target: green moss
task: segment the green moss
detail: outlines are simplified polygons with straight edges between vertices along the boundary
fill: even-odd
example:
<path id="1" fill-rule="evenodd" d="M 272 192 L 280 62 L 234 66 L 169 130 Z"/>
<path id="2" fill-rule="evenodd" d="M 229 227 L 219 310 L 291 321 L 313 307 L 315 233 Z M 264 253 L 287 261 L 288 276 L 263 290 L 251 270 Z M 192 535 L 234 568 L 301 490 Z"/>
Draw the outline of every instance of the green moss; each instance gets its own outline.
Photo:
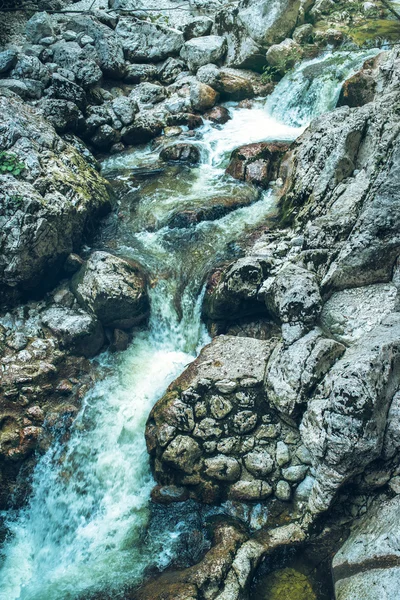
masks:
<path id="1" fill-rule="evenodd" d="M 317 600 L 317 597 L 313 589 L 309 579 L 306 575 L 292 568 L 285 568 L 280 570 L 275 571 L 269 575 L 265 581 L 265 600 Z"/>
<path id="2" fill-rule="evenodd" d="M 400 21 L 396 20 L 388 20 L 384 19 L 380 20 L 370 19 L 354 27 L 348 26 L 342 26 L 338 28 L 355 43 L 360 47 L 368 44 L 387 41 L 392 42 L 400 40 Z"/>

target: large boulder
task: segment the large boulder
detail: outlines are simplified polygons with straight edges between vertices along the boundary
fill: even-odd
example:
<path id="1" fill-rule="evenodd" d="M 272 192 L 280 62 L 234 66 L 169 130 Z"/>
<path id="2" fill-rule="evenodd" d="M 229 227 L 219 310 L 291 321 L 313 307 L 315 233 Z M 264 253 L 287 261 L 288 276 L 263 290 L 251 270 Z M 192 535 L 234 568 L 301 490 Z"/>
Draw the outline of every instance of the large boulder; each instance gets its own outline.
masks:
<path id="1" fill-rule="evenodd" d="M 138 265 L 107 253 L 98 251 L 93 253 L 84 265 L 74 276 L 71 283 L 72 290 L 82 307 L 91 313 L 95 314 L 105 327 L 125 329 L 134 326 L 147 318 L 149 310 L 149 301 L 146 286 L 146 278 Z"/>
<path id="2" fill-rule="evenodd" d="M 66 257 L 80 246 L 85 233 L 94 221 L 110 209 L 110 200 L 106 183 L 73 146 L 60 139 L 51 125 L 34 109 L 21 102 L 18 98 L 0 97 L 0 105 L 3 121 L 0 133 L 0 148 L 14 156 L 25 168 L 20 175 L 3 174 L 0 196 L 1 211 L 0 216 L 0 245 L 2 249 L 0 263 L 1 301 L 9 301 L 18 294 L 52 285 L 61 272 Z"/>
<path id="3" fill-rule="evenodd" d="M 210 63 L 215 64 L 220 64 L 222 61 L 226 53 L 226 41 L 224 37 L 212 35 L 198 38 L 191 39 L 184 44 L 180 53 L 181 58 L 187 63 L 191 71 L 197 71 L 198 68 Z"/>
<path id="4" fill-rule="evenodd" d="M 168 57 L 178 55 L 184 43 L 183 35 L 180 31 L 156 23 L 123 17 L 119 21 L 115 31 L 122 44 L 126 58 L 132 62 L 155 62 L 163 60 Z"/>
<path id="5" fill-rule="evenodd" d="M 96 317 L 79 309 L 73 309 L 66 307 L 51 307 L 42 313 L 41 318 L 43 325 L 49 329 L 56 336 L 60 339 L 62 346 L 67 348 L 76 354 L 90 358 L 96 355 L 104 344 L 104 335 L 102 326 Z"/>
<path id="6" fill-rule="evenodd" d="M 38 12 L 31 17 L 27 22 L 25 28 L 25 34 L 28 41 L 36 45 L 42 38 L 50 37 L 54 35 L 54 28 L 51 17 L 48 13 L 44 12 Z"/>
<path id="7" fill-rule="evenodd" d="M 154 407 L 147 422 L 146 437 L 156 481 L 162 486 L 174 485 L 186 488 L 190 497 L 212 504 L 226 498 L 238 501 L 257 501 L 275 497 L 281 500 L 285 489 L 285 500 L 289 500 L 300 482 L 308 475 L 309 455 L 301 451 L 302 446 L 299 432 L 279 418 L 265 403 L 262 382 L 266 363 L 274 346 L 274 342 L 238 337 L 218 336 L 168 389 L 166 394 Z"/>

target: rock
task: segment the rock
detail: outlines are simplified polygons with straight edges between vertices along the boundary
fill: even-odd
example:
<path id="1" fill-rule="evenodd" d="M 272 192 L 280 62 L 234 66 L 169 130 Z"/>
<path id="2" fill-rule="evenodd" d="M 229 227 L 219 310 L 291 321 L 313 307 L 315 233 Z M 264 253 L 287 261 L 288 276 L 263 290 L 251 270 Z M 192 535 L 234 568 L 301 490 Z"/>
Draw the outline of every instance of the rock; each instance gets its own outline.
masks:
<path id="1" fill-rule="evenodd" d="M 127 126 L 133 123 L 136 113 L 138 109 L 136 102 L 130 97 L 121 96 L 114 99 L 111 104 L 114 112 L 123 125 Z"/>
<path id="2" fill-rule="evenodd" d="M 236 319 L 243 316 L 260 313 L 264 310 L 262 304 L 257 301 L 257 295 L 269 271 L 269 262 L 254 257 L 247 257 L 236 261 L 221 277 L 221 272 L 215 272 L 208 281 L 202 309 L 204 317 L 214 320 L 222 319 L 227 320 Z"/>
<path id="3" fill-rule="evenodd" d="M 166 464 L 187 474 L 191 474 L 197 461 L 201 456 L 202 453 L 199 444 L 194 440 L 188 436 L 178 435 L 167 447 L 163 454 L 162 459 Z"/>
<path id="4" fill-rule="evenodd" d="M 144 82 L 137 85 L 132 91 L 129 97 L 130 99 L 139 103 L 140 104 L 155 104 L 164 100 L 166 96 L 166 92 L 164 87 L 158 84 L 148 82 Z"/>
<path id="5" fill-rule="evenodd" d="M 244 464 L 246 468 L 250 473 L 256 477 L 264 477 L 273 471 L 274 467 L 274 460 L 268 452 L 264 450 L 260 450 L 258 451 L 254 451 L 244 456 Z"/>
<path id="6" fill-rule="evenodd" d="M 13 93 L 19 96 L 24 100 L 33 99 L 40 99 L 42 94 L 43 88 L 42 84 L 38 81 L 32 80 L 27 80 L 23 81 L 16 79 L 12 79 L 9 78 L 5 79 L 0 79 L 0 90 L 8 90 Z"/>
<path id="7" fill-rule="evenodd" d="M 72 17 L 68 24 L 69 29 L 79 34 L 83 34 L 90 37 L 94 40 L 95 59 L 103 73 L 107 77 L 114 79 L 118 79 L 123 77 L 125 73 L 125 65 L 123 45 L 121 41 L 118 33 L 94 18 L 86 15 L 81 15 Z M 86 51 L 88 46 L 83 50 Z"/>
<path id="8" fill-rule="evenodd" d="M 110 201 L 106 183 L 73 146 L 61 140 L 50 125 L 39 113 L 16 98 L 0 97 L 0 108 L 3 120 L 3 128 L 0 134 L 0 149 L 16 154 L 29 167 L 28 180 L 7 175 L 2 175 L 0 199 L 3 210 L 0 221 L 2 256 L 0 260 L 1 301 L 8 303 L 17 294 L 36 289 L 36 293 L 53 284 L 60 273 L 66 258 L 73 251 L 78 250 L 89 226 L 110 209 Z M 21 198 L 16 204 L 15 198 Z"/>
<path id="9" fill-rule="evenodd" d="M 258 142 L 260 143 L 250 144 L 239 148 L 232 153 L 229 165 L 226 170 L 227 173 L 236 179 L 249 182 L 267 189 L 269 183 L 277 177 L 281 160 L 284 155 L 288 150 L 290 146 L 285 143 Z"/>
<path id="10" fill-rule="evenodd" d="M 307 466 L 300 465 L 296 466 L 292 466 L 282 469 L 282 474 L 284 479 L 290 482 L 298 482 L 303 480 L 308 470 Z"/>
<path id="11" fill-rule="evenodd" d="M 282 74 L 291 69 L 302 57 L 302 50 L 300 45 L 291 39 L 286 39 L 279 44 L 273 45 L 268 49 L 266 56 L 268 64 Z"/>
<path id="12" fill-rule="evenodd" d="M 248 98 L 253 98 L 255 95 L 255 89 L 254 84 L 256 80 L 255 74 L 249 71 L 229 68 L 226 67 L 221 69 L 219 73 L 220 83 L 221 98 L 225 100 L 238 101 Z"/>
<path id="13" fill-rule="evenodd" d="M 27 22 L 25 28 L 25 34 L 28 41 L 35 44 L 39 42 L 42 38 L 54 35 L 54 30 L 50 15 L 45 12 L 40 12 L 33 15 Z"/>
<path id="14" fill-rule="evenodd" d="M 125 71 L 124 82 L 132 84 L 140 83 L 146 81 L 150 81 L 156 78 L 158 73 L 157 66 L 150 64 L 128 64 Z"/>
<path id="15" fill-rule="evenodd" d="M 397 293 L 397 287 L 390 283 L 387 284 L 378 284 L 335 292 L 324 305 L 321 315 L 321 323 L 338 341 L 348 344 L 355 342 L 381 322 L 386 316 L 395 310 Z"/>
<path id="16" fill-rule="evenodd" d="M 292 38 L 297 44 L 303 45 L 309 43 L 313 41 L 314 32 L 314 28 L 311 24 L 307 23 L 296 28 L 293 33 Z"/>
<path id="17" fill-rule="evenodd" d="M 44 116 L 54 127 L 57 133 L 65 133 L 69 131 L 82 134 L 85 129 L 85 120 L 79 108 L 72 102 L 54 99 L 46 99 L 41 102 L 40 106 Z"/>
<path id="18" fill-rule="evenodd" d="M 167 161 L 172 161 L 187 162 L 192 164 L 196 164 L 200 162 L 200 151 L 198 146 L 193 144 L 185 143 L 178 143 L 164 147 L 160 154 L 160 159 Z"/>
<path id="19" fill-rule="evenodd" d="M 95 148 L 100 150 L 105 151 L 109 150 L 112 146 L 120 141 L 121 137 L 119 132 L 109 125 L 105 124 L 100 126 L 91 137 L 91 142 Z"/>
<path id="20" fill-rule="evenodd" d="M 283 501 L 287 501 L 290 500 L 291 496 L 291 489 L 289 483 L 283 480 L 281 480 L 277 483 L 276 487 L 275 494 L 278 499 Z"/>
<path id="21" fill-rule="evenodd" d="M 225 215 L 239 208 L 250 205 L 254 201 L 254 197 L 249 195 L 233 197 L 231 196 L 226 197 L 222 196 L 213 197 L 204 199 L 204 204 L 189 208 L 175 211 L 168 220 L 168 226 L 172 228 L 187 228 L 195 225 L 201 222 L 219 219 Z"/>
<path id="22" fill-rule="evenodd" d="M 228 109 L 222 106 L 216 106 L 204 114 L 204 118 L 216 124 L 223 125 L 231 119 Z"/>
<path id="23" fill-rule="evenodd" d="M 101 82 L 103 74 L 100 68 L 95 61 L 90 59 L 73 65 L 73 71 L 75 75 L 77 83 L 85 89 L 87 89 L 99 84 Z"/>
<path id="24" fill-rule="evenodd" d="M 289 448 L 288 447 L 283 441 L 279 441 L 277 444 L 276 453 L 276 459 L 277 463 L 280 467 L 283 466 L 289 462 L 291 457 Z"/>
<path id="25" fill-rule="evenodd" d="M 84 260 L 78 255 L 74 253 L 70 253 L 72 254 L 69 254 L 64 264 L 64 271 L 67 273 L 72 274 L 76 272 L 81 268 L 84 263 Z"/>
<path id="26" fill-rule="evenodd" d="M 360 71 L 349 78 L 343 83 L 338 101 L 337 106 L 348 106 L 352 108 L 362 106 L 367 103 L 370 102 L 374 99 L 376 88 L 376 82 L 373 76 L 367 73 Z"/>
<path id="27" fill-rule="evenodd" d="M 156 486 L 152 491 L 151 497 L 152 501 L 161 504 L 169 504 L 173 502 L 182 502 L 187 500 L 188 498 L 187 490 L 185 488 L 171 485 L 172 486 Z"/>
<path id="28" fill-rule="evenodd" d="M 310 499 L 310 507 L 315 512 L 327 509 L 340 485 L 365 469 L 367 465 L 380 456 L 386 427 L 386 417 L 394 392 L 400 384 L 397 361 L 387 358 L 395 355 L 400 342 L 400 322 L 398 313 L 393 313 L 387 317 L 378 325 L 347 350 L 341 359 L 333 366 L 323 382 L 317 393 L 309 403 L 301 425 L 302 440 L 312 455 L 313 464 L 317 465 L 316 472 L 316 481 Z"/>
<path id="29" fill-rule="evenodd" d="M 400 535 L 398 521 L 398 516 L 400 497 L 389 500 L 378 498 L 364 517 L 355 523 L 348 539 L 334 557 L 332 566 L 335 585 L 335 592 L 338 600 L 357 600 L 361 598 L 368 600 L 378 600 L 384 593 L 387 598 L 396 598 L 400 581 L 400 569 L 399 564 L 400 558 L 397 540 Z"/>
<path id="30" fill-rule="evenodd" d="M 241 471 L 240 465 L 236 459 L 222 455 L 219 455 L 205 460 L 205 474 L 207 475 L 212 479 L 231 482 L 239 479 Z"/>
<path id="31" fill-rule="evenodd" d="M 52 75 L 51 85 L 47 91 L 47 95 L 49 98 L 53 98 L 72 102 L 77 105 L 80 110 L 84 110 L 86 108 L 87 100 L 85 92 L 81 87 L 62 76 L 56 73 Z"/>
<path id="32" fill-rule="evenodd" d="M 213 35 L 199 38 L 195 38 L 185 42 L 180 53 L 181 58 L 187 63 L 191 71 L 195 71 L 199 68 L 210 63 L 216 64 L 220 64 L 222 61 L 226 52 L 226 42 L 223 37 Z"/>
<path id="33" fill-rule="evenodd" d="M 212 19 L 206 16 L 200 16 L 192 19 L 184 26 L 183 31 L 184 40 L 187 41 L 191 39 L 203 36 L 207 36 L 211 31 L 213 23 Z"/>
<path id="34" fill-rule="evenodd" d="M 322 306 L 322 302 L 316 277 L 313 273 L 295 264 L 287 263 L 276 276 L 268 278 L 263 284 L 258 294 L 258 298 L 264 300 L 268 309 L 274 317 L 282 323 L 292 326 L 299 324 L 301 331 L 305 332 L 311 329 L 320 314 Z M 296 341 L 288 336 L 287 341 Z M 297 339 L 301 335 L 295 334 Z"/>
<path id="35" fill-rule="evenodd" d="M 125 260 L 107 253 L 98 251 L 93 253 L 79 272 L 75 274 L 71 283 L 72 290 L 83 307 L 90 312 L 95 314 L 105 327 L 127 329 L 147 318 L 149 309 L 149 302 L 147 294 L 145 277 L 138 266 Z"/>
<path id="36" fill-rule="evenodd" d="M 202 66 L 197 70 L 196 77 L 200 82 L 210 86 L 219 92 L 222 90 L 222 85 L 220 73 L 220 69 L 216 65 L 212 64 L 207 64 Z"/>
<path id="37" fill-rule="evenodd" d="M 253 480 L 251 481 L 240 481 L 230 486 L 228 495 L 229 499 L 242 502 L 266 500 L 273 493 L 272 487 L 267 482 L 260 480 Z"/>
<path id="38" fill-rule="evenodd" d="M 128 17 L 121 17 L 115 31 L 123 46 L 126 59 L 132 62 L 153 62 L 161 61 L 169 57 L 178 55 L 184 43 L 183 34 L 178 30 L 154 23 L 132 19 Z"/>
<path id="39" fill-rule="evenodd" d="M 298 410 L 300 405 L 306 404 L 320 381 L 345 351 L 345 347 L 341 344 L 324 336 L 322 331 L 316 328 L 287 347 L 282 342 L 277 345 L 268 364 L 265 379 L 265 388 L 268 400 L 277 410 L 291 417 Z"/>
<path id="40" fill-rule="evenodd" d="M 40 82 L 42 91 L 46 87 L 50 80 L 50 73 L 46 67 L 39 59 L 34 56 L 29 56 L 23 55 L 18 61 L 14 68 L 11 72 L 10 75 L 13 79 L 32 80 Z"/>
<path id="41" fill-rule="evenodd" d="M 199 82 L 194 82 L 190 87 L 190 99 L 193 109 L 202 112 L 206 111 L 214 106 L 218 99 L 218 93 L 211 87 L 203 83 Z"/>
<path id="42" fill-rule="evenodd" d="M 168 85 L 174 83 L 180 74 L 184 71 L 185 67 L 184 62 L 180 60 L 172 57 L 169 57 L 162 65 L 158 70 L 158 78 L 163 84 Z"/>
<path id="43" fill-rule="evenodd" d="M 49 309 L 42 314 L 42 323 L 51 330 L 54 334 L 60 338 L 63 346 L 70 349 L 75 353 L 89 358 L 96 355 L 104 344 L 104 338 L 103 329 L 99 321 L 91 315 L 81 310 L 74 310 L 66 308 L 58 308 L 54 307 Z"/>
<path id="44" fill-rule="evenodd" d="M 18 59 L 18 55 L 16 51 L 9 49 L 11 50 L 6 50 L 0 53 L 0 74 L 6 73 L 12 69 L 16 64 Z"/>
<path id="45" fill-rule="evenodd" d="M 121 132 L 123 142 L 127 144 L 138 144 L 145 143 L 158 136 L 162 131 L 165 125 L 164 116 L 155 111 L 147 110 L 141 110 L 135 117 L 135 122 L 131 125 L 123 128 Z"/>

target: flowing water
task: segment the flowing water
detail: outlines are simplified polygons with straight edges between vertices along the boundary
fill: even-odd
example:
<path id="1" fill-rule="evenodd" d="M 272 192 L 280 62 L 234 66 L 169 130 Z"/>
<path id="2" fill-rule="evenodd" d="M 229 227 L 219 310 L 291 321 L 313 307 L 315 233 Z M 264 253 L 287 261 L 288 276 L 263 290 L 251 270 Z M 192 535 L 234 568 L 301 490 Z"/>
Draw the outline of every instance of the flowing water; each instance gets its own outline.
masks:
<path id="1" fill-rule="evenodd" d="M 128 350 L 118 355 L 103 354 L 98 365 L 109 374 L 87 394 L 67 445 L 56 444 L 39 460 L 34 476 L 32 497 L 26 508 L 7 519 L 10 534 L 2 552 L 2 568 L 0 574 L 0 600 L 74 600 L 99 591 L 110 593 L 114 599 L 125 585 L 138 582 L 147 566 L 166 567 L 173 557 L 180 527 L 161 526 L 146 534 L 149 515 L 149 494 L 154 483 L 149 469 L 144 433 L 147 416 L 168 385 L 195 357 L 208 338 L 200 317 L 204 279 L 214 264 L 240 253 L 240 240 L 266 222 L 274 206 L 273 189 L 259 195 L 254 188 L 223 176 L 230 151 L 243 144 L 263 140 L 293 140 L 301 133 L 311 118 L 335 106 L 341 81 L 355 68 L 360 66 L 365 56 L 343 53 L 333 58 L 330 54 L 303 64 L 281 82 L 268 100 L 258 100 L 251 110 L 230 106 L 232 118 L 223 128 L 205 124 L 193 140 L 201 147 L 202 165 L 192 168 L 160 165 L 155 145 L 131 151 L 104 161 L 103 171 L 116 185 L 120 204 L 117 214 L 107 221 L 96 242 L 96 247 L 134 258 L 144 265 L 151 279 L 151 315 L 148 329 L 137 332 Z M 181 211 L 211 202 L 222 197 L 236 198 L 240 207 L 219 219 L 184 228 L 168 227 L 172 217 Z"/>

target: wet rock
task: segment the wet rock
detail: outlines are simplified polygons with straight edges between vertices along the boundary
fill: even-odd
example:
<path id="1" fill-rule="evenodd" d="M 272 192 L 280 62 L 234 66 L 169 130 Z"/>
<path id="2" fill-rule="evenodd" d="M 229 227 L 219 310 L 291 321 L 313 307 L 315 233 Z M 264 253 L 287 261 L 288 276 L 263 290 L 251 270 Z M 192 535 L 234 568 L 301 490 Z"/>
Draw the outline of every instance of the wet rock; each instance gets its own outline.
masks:
<path id="1" fill-rule="evenodd" d="M 269 262 L 253 257 L 246 257 L 237 261 L 221 275 L 221 271 L 216 271 L 211 277 L 207 285 L 203 306 L 203 315 L 208 318 L 214 320 L 222 319 L 229 320 L 250 314 L 263 313 L 264 307 L 257 300 L 257 295 L 269 271 Z"/>
<path id="2" fill-rule="evenodd" d="M 16 51 L 12 50 L 6 50 L 0 53 L 0 74 L 6 73 L 12 69 L 16 64 L 18 59 L 18 55 Z"/>
<path id="3" fill-rule="evenodd" d="M 128 17 L 121 17 L 115 30 L 117 37 L 121 40 L 125 55 L 128 60 L 132 62 L 155 62 L 163 60 L 169 57 L 178 55 L 184 41 L 182 33 L 174 29 L 154 23 L 132 19 Z"/>
<path id="4" fill-rule="evenodd" d="M 255 80 L 255 74 L 249 71 L 229 68 L 226 67 L 221 69 L 219 74 L 220 80 L 220 84 L 221 98 L 225 100 L 238 101 L 248 98 L 253 98 L 255 94 L 254 84 Z"/>
<path id="5" fill-rule="evenodd" d="M 291 39 L 286 39 L 279 44 L 273 45 L 268 49 L 266 56 L 269 65 L 275 68 L 282 74 L 289 70 L 301 59 L 302 55 L 301 47 L 298 43 Z"/>
<path id="6" fill-rule="evenodd" d="M 314 28 L 309 22 L 296 28 L 293 33 L 292 38 L 296 43 L 301 45 L 313 42 L 314 32 Z"/>
<path id="7" fill-rule="evenodd" d="M 193 109 L 202 112 L 206 111 L 214 106 L 218 99 L 218 94 L 212 87 L 200 82 L 196 82 L 191 85 L 190 90 L 190 99 Z"/>
<path id="8" fill-rule="evenodd" d="M 160 135 L 165 125 L 165 116 L 155 111 L 147 110 L 142 110 L 136 114 L 134 123 L 133 124 L 123 128 L 121 132 L 123 142 L 129 145 L 132 144 L 138 144 L 145 143 Z"/>
<path id="9" fill-rule="evenodd" d="M 348 106 L 352 108 L 362 106 L 367 103 L 372 101 L 374 99 L 376 87 L 376 82 L 373 76 L 361 71 L 361 72 L 355 74 L 344 82 L 339 97 L 337 106 Z"/>
<path id="10" fill-rule="evenodd" d="M 119 352 L 124 351 L 128 348 L 130 341 L 130 337 L 127 332 L 120 329 L 114 329 L 110 345 L 110 352 Z"/>
<path id="11" fill-rule="evenodd" d="M 104 336 L 103 329 L 99 321 L 92 315 L 79 310 L 74 310 L 66 308 L 54 307 L 49 309 L 42 314 L 42 323 L 61 339 L 62 345 L 70 349 L 75 353 L 89 358 L 96 355 L 104 344 Z"/>
<path id="12" fill-rule="evenodd" d="M 204 204 L 196 207 L 175 211 L 168 221 L 168 226 L 172 228 L 187 228 L 203 221 L 216 220 L 233 211 L 241 207 L 250 205 L 254 200 L 251 196 L 225 197 L 219 196 L 215 198 L 206 198 Z"/>
<path id="13" fill-rule="evenodd" d="M 170 485 L 172 486 L 156 486 L 152 491 L 151 497 L 153 502 L 160 504 L 169 504 L 173 502 L 182 502 L 188 499 L 188 494 L 186 488 Z"/>
<path id="14" fill-rule="evenodd" d="M 120 133 L 111 126 L 107 124 L 104 124 L 97 128 L 97 129 L 90 139 L 92 144 L 95 148 L 100 150 L 105 151 L 109 150 L 112 146 L 120 141 L 121 137 Z"/>
<path id="15" fill-rule="evenodd" d="M 359 598 L 365 598 L 365 600 L 376 600 L 382 597 L 383 592 L 387 598 L 395 598 L 398 594 L 398 587 L 400 580 L 400 558 L 398 546 L 396 542 L 399 536 L 398 525 L 399 497 L 388 500 L 383 497 L 378 499 L 363 518 L 355 522 L 349 537 L 334 558 L 332 566 L 335 585 L 335 592 L 338 600 L 355 600 Z"/>
<path id="16" fill-rule="evenodd" d="M 204 118 L 212 122 L 217 124 L 222 125 L 229 121 L 231 118 L 228 109 L 222 106 L 216 106 L 204 114 Z"/>
<path id="17" fill-rule="evenodd" d="M 284 155 L 289 149 L 289 145 L 282 143 L 275 143 L 262 142 L 244 146 L 236 150 L 232 153 L 230 162 L 226 170 L 227 173 L 236 179 L 256 184 L 264 188 L 268 187 L 268 184 L 277 177 L 281 160 Z"/>
<path id="18" fill-rule="evenodd" d="M 136 264 L 104 252 L 94 252 L 85 264 L 74 277 L 71 284 L 72 290 L 83 307 L 90 312 L 95 314 L 104 326 L 125 329 L 143 321 L 148 316 L 149 304 L 146 287 L 146 279 L 141 269 Z"/>
<path id="19" fill-rule="evenodd" d="M 218 64 L 222 61 L 226 52 L 226 43 L 225 38 L 214 35 L 191 39 L 184 44 L 180 53 L 181 58 L 187 63 L 191 71 L 196 71 L 198 68 L 211 63 Z"/>
<path id="20" fill-rule="evenodd" d="M 193 144 L 185 143 L 180 143 L 167 146 L 161 151 L 160 156 L 161 159 L 167 161 L 174 161 L 187 162 L 192 164 L 196 164 L 200 162 L 200 151 L 198 146 Z"/>
<path id="21" fill-rule="evenodd" d="M 228 494 L 229 499 L 242 502 L 267 500 L 266 499 L 272 495 L 272 488 L 266 481 L 258 480 L 254 480 L 250 481 L 240 481 L 230 486 Z"/>
<path id="22" fill-rule="evenodd" d="M 162 461 L 168 465 L 185 473 L 189 474 L 193 473 L 194 468 L 199 458 L 201 457 L 202 453 L 200 446 L 195 440 L 188 436 L 178 435 L 167 447 L 162 456 Z"/>

